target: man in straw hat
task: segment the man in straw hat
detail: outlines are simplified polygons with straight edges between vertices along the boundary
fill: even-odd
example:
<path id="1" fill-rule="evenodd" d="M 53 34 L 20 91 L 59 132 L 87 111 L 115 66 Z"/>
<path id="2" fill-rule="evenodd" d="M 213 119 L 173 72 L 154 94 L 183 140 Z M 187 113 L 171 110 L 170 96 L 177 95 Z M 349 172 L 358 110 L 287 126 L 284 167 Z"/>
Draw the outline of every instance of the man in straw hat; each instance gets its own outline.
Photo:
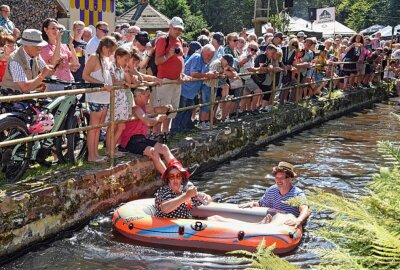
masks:
<path id="1" fill-rule="evenodd" d="M 40 56 L 41 49 L 48 44 L 43 40 L 41 31 L 34 29 L 27 29 L 23 31 L 21 40 L 18 42 L 22 46 L 15 51 L 10 55 L 8 64 L 2 82 L 2 88 L 11 92 L 8 94 L 14 94 L 29 93 L 34 90 L 42 92 L 46 90 L 45 86 L 42 82 L 47 76 L 51 75 L 55 72 L 51 67 L 47 66 L 43 59 Z"/>
<path id="2" fill-rule="evenodd" d="M 293 216 L 290 215 L 285 221 L 285 224 L 293 226 L 298 226 L 304 223 L 310 214 L 306 202 L 306 198 L 304 192 L 300 189 L 292 185 L 292 179 L 298 177 L 294 170 L 294 166 L 287 162 L 281 161 L 277 166 L 273 167 L 272 174 L 275 178 L 275 184 L 267 189 L 265 193 L 259 201 L 254 201 L 238 206 L 242 208 L 249 207 L 267 207 L 278 212 L 293 214 Z M 300 197 L 302 205 L 298 206 L 290 206 L 287 201 L 296 197 Z"/>

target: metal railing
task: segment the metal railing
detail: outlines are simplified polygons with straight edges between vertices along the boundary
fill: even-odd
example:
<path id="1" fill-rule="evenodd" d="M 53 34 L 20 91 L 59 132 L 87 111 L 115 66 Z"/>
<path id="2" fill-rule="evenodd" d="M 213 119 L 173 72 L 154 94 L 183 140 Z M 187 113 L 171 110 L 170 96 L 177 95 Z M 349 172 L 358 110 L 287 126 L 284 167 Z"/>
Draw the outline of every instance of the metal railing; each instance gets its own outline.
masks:
<path id="1" fill-rule="evenodd" d="M 299 101 L 301 87 L 313 85 L 318 83 L 327 82 L 327 80 L 314 81 L 309 83 L 301 83 L 299 75 L 303 69 L 297 68 L 298 75 L 296 83 L 286 87 L 276 88 L 276 73 L 281 71 L 273 71 L 272 76 L 272 90 L 263 92 L 240 96 L 223 100 L 215 101 L 215 91 L 217 79 L 212 79 L 210 102 L 195 105 L 176 109 L 168 113 L 178 113 L 184 111 L 203 107 L 210 106 L 210 130 L 214 128 L 215 105 L 227 102 L 231 102 L 263 95 L 271 93 L 270 102 L 274 100 L 276 93 L 281 91 L 288 90 L 295 91 L 295 102 Z M 23 138 L 10 140 L 11 141 L 0 142 L 0 148 L 55 137 L 61 136 L 88 130 L 106 127 L 110 127 L 110 141 L 111 145 L 115 145 L 114 130 L 116 124 L 128 122 L 137 119 L 133 116 L 127 120 L 121 120 L 115 121 L 115 90 L 127 89 L 114 86 L 112 91 L 110 91 L 110 121 L 102 124 L 82 127 L 68 130 L 64 130 L 48 133 L 28 136 Z M 106 90 L 103 88 L 91 88 L 89 89 L 80 89 L 51 92 L 25 94 L 10 96 L 0 96 L 0 102 L 13 102 L 41 98 L 48 98 L 69 95 L 74 95 L 101 92 Z M 360 77 L 365 75 L 354 75 L 350 76 L 334 77 L 335 73 L 335 66 L 343 64 L 364 64 L 367 62 L 331 62 L 331 76 L 328 83 L 330 83 L 328 97 L 330 100 L 334 81 L 349 78 Z M 164 84 L 181 84 L 187 82 L 203 81 L 210 80 L 205 78 L 197 79 L 193 78 L 189 81 L 183 81 L 177 80 L 165 82 Z M 115 148 L 110 146 L 110 166 L 114 168 L 115 162 Z M 140 84 L 132 86 L 132 88 L 143 86 L 147 87 L 158 85 L 154 82 L 144 82 Z M 265 74 L 263 72 L 239 73 L 238 75 L 240 77 L 258 74 Z M 315 69 L 318 65 L 314 65 L 305 69 Z M 222 75 L 219 79 L 224 78 Z"/>

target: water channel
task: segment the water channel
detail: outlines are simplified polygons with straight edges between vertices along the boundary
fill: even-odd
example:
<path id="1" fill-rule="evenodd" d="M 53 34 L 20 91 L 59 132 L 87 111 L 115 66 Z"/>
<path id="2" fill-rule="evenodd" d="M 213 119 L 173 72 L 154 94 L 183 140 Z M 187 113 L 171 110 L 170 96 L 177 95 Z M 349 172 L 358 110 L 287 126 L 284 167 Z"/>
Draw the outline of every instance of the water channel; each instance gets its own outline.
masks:
<path id="1" fill-rule="evenodd" d="M 399 141 L 400 123 L 390 112 L 400 113 L 400 99 L 392 99 L 390 102 L 376 105 L 372 108 L 328 122 L 322 125 L 285 139 L 277 141 L 263 148 L 220 165 L 211 171 L 205 172 L 195 177 L 192 181 L 202 190 L 213 196 L 214 200 L 233 203 L 240 203 L 260 198 L 267 187 L 273 184 L 273 179 L 270 173 L 273 166 L 281 160 L 285 160 L 295 164 L 299 176 L 295 184 L 304 190 L 317 187 L 329 192 L 342 193 L 355 195 L 364 193 L 364 188 L 373 173 L 377 172 L 379 166 L 387 162 L 377 153 L 376 144 L 378 140 Z M 136 246 L 124 242 L 112 233 L 111 220 L 113 208 L 98 216 L 83 228 L 65 235 L 60 239 L 40 246 L 2 267 L 1 269 L 177 269 L 242 269 L 249 265 L 230 256 L 216 255 L 185 251 L 166 250 L 161 248 Z M 310 269 L 319 262 L 318 256 L 313 253 L 314 248 L 329 247 L 328 243 L 311 233 L 306 233 L 301 246 L 292 254 L 285 258 L 304 269 Z M 326 217 L 315 213 L 307 226 L 311 229 L 318 226 L 315 221 Z"/>

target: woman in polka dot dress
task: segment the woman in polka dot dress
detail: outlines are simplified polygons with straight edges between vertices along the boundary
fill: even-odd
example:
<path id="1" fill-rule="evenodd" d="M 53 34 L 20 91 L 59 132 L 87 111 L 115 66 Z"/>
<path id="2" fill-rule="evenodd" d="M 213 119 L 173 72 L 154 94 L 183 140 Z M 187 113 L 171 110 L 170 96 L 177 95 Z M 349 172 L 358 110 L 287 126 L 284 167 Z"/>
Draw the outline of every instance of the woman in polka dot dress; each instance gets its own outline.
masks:
<path id="1" fill-rule="evenodd" d="M 192 207 L 201 205 L 205 202 L 211 202 L 211 197 L 203 192 L 197 192 L 196 186 L 189 186 L 184 193 L 183 188 L 188 183 L 189 173 L 178 160 L 172 160 L 168 165 L 166 171 L 162 174 L 163 186 L 158 189 L 155 196 L 156 216 L 167 218 L 181 218 L 188 219 L 192 218 L 191 211 Z"/>

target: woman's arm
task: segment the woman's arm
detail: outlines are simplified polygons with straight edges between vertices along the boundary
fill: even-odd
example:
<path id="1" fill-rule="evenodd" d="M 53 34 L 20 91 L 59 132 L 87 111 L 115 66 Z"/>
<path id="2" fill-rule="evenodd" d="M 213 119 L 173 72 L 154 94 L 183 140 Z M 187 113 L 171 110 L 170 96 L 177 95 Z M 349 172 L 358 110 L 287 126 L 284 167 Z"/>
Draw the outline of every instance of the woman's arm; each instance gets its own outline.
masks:
<path id="1" fill-rule="evenodd" d="M 188 190 L 184 193 L 183 193 L 177 197 L 163 202 L 160 204 L 160 208 L 162 212 L 167 214 L 173 211 L 178 208 L 181 204 L 186 202 L 187 201 L 188 201 L 193 197 L 197 195 L 197 191 L 196 187 L 192 186 L 188 188 Z"/>

